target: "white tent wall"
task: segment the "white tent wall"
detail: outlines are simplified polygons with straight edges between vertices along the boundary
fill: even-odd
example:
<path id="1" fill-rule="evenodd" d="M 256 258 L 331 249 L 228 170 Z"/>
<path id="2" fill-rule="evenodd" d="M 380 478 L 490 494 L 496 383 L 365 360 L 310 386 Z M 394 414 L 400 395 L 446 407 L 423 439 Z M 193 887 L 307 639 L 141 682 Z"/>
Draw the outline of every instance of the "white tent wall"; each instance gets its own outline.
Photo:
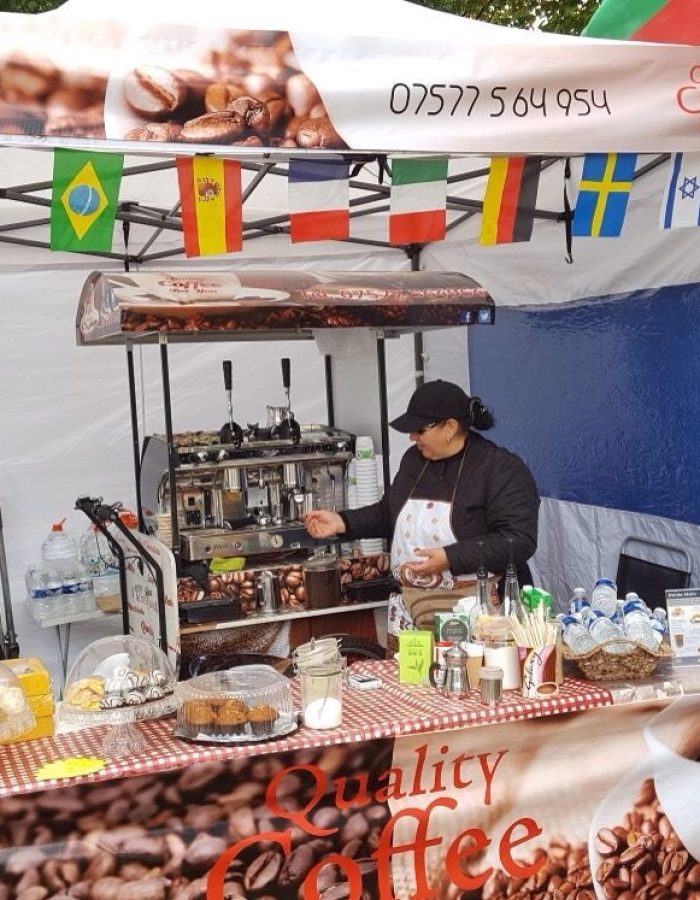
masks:
<path id="1" fill-rule="evenodd" d="M 119 268 L 119 264 L 3 244 L 0 248 L 3 368 L 0 416 L 3 426 L 1 505 L 3 510 L 12 590 L 23 652 L 48 652 L 41 633 L 26 621 L 23 610 L 23 570 L 39 553 L 40 543 L 53 520 L 67 514 L 78 495 L 88 493 L 134 502 L 124 352 L 119 348 L 75 348 L 73 327 L 77 298 L 86 273 L 93 268 Z M 665 174 L 662 166 L 636 182 L 623 235 L 616 241 L 576 240 L 573 265 L 566 264 L 563 224 L 537 219 L 531 243 L 486 248 L 478 245 L 479 215 L 458 226 L 444 242 L 424 248 L 420 267 L 464 271 L 488 287 L 499 307 L 533 307 L 585 301 L 587 297 L 700 280 L 693 228 L 667 235 L 658 231 L 658 213 Z M 301 420 L 325 418 L 320 357 L 311 343 L 200 345 L 171 348 L 175 428 L 212 427 L 225 413 L 220 360 L 233 357 L 235 372 L 246 372 L 235 400 L 240 419 L 258 420 L 263 403 L 279 400 L 279 356 L 292 357 L 294 406 Z M 242 255 L 203 261 L 168 260 L 148 266 L 166 269 L 284 265 L 339 269 L 407 269 L 408 261 L 401 250 L 329 243 L 292 246 L 285 235 L 250 241 Z M 560 555 L 563 514 L 558 500 L 544 503 L 536 571 L 563 599 L 582 576 L 578 561 L 587 557 L 583 547 L 594 547 L 588 558 L 597 560 L 613 545 L 601 530 L 592 534 L 589 514 L 567 518 L 569 555 Z M 426 334 L 426 376 L 451 378 L 467 386 L 465 329 Z M 51 153 L 3 149 L 0 153 L 0 178 L 3 185 L 50 179 Z M 126 179 L 122 198 L 171 209 L 177 198 L 174 172 L 168 171 Z M 388 344 L 391 413 L 400 409 L 413 387 L 413 341 L 406 339 Z M 145 348 L 147 430 L 161 429 L 159 359 L 154 348 Z M 286 181 L 269 177 L 249 200 L 249 216 L 272 214 L 286 208 Z M 563 168 L 556 162 L 543 173 L 537 207 L 557 211 L 562 206 Z M 355 220 L 352 232 L 374 239 L 386 237 L 386 214 Z M 483 197 L 484 177 L 449 186 L 451 193 L 478 201 Z M 528 410 L 515 391 L 512 402 L 495 411 L 499 420 L 515 421 Z M 32 218 L 36 210 L 1 202 L 0 224 L 20 215 Z M 176 247 L 182 239 L 177 232 L 164 232 L 154 249 Z M 510 372 L 517 386 L 517 363 L 494 354 L 493 365 Z M 450 170 L 483 168 L 485 159 L 452 161 Z M 134 225 L 129 246 L 135 249 L 148 233 Z M 75 512 L 68 522 L 77 533 L 87 525 Z M 695 544 L 693 526 L 681 528 L 686 545 Z M 392 465 L 406 444 L 392 441 Z M 25 235 L 46 240 L 45 229 L 27 229 Z M 117 230 L 114 249 L 120 248 L 121 236 Z M 652 517 L 648 527 L 663 526 Z M 92 636 L 84 626 L 81 640 Z M 581 165 L 574 159 L 574 179 Z"/>

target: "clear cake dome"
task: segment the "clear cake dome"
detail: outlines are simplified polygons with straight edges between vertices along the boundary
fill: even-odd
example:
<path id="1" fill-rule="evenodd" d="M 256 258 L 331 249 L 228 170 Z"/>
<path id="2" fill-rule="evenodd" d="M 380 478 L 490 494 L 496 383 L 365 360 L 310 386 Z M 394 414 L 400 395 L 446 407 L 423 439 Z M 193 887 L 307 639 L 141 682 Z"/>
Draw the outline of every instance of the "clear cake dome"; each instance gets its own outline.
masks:
<path id="1" fill-rule="evenodd" d="M 175 732 L 178 736 L 194 740 L 233 743 L 269 739 L 287 734 L 296 728 L 290 680 L 268 665 L 254 664 L 239 666 L 223 671 L 207 673 L 178 684 L 177 693 L 180 701 Z"/>
<path id="2" fill-rule="evenodd" d="M 59 714 L 62 721 L 87 725 L 129 723 L 163 716 L 173 712 L 179 704 L 175 694 L 176 676 L 171 662 L 159 647 L 144 638 L 128 635 L 100 638 L 88 645 L 76 659 L 68 675 Z"/>

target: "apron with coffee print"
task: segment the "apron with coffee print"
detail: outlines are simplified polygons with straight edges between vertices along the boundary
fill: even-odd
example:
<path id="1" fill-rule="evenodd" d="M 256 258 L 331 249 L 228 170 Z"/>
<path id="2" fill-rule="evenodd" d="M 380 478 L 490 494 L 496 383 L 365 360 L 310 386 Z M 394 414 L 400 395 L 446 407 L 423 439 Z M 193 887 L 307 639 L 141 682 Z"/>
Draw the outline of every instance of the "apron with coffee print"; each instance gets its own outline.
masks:
<path id="1" fill-rule="evenodd" d="M 401 593 L 391 593 L 389 600 L 387 636 L 387 649 L 390 654 L 397 650 L 399 630 L 420 628 L 432 630 L 436 611 L 451 611 L 457 600 L 464 596 L 466 586 L 474 584 L 474 577 L 454 577 L 449 569 L 430 575 L 414 573 L 406 564 L 425 560 L 414 553 L 416 549 L 443 548 L 457 541 L 451 522 L 454 498 L 466 455 L 465 447 L 450 501 L 419 499 L 413 496 L 428 465 L 427 461 L 397 518 L 391 548 L 391 563 L 393 576 L 401 586 Z"/>

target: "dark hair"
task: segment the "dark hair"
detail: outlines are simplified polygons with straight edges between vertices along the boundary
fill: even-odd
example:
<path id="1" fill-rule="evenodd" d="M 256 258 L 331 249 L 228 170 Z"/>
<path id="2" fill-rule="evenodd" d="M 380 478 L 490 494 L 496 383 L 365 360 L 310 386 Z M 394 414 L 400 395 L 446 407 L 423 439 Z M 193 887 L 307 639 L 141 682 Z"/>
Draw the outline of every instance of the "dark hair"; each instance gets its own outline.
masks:
<path id="1" fill-rule="evenodd" d="M 494 418 L 492 412 L 487 408 L 479 397 L 474 396 L 469 399 L 469 414 L 465 417 L 461 417 L 457 419 L 461 433 L 466 434 L 470 428 L 474 428 L 480 431 L 485 431 L 494 426 Z"/>

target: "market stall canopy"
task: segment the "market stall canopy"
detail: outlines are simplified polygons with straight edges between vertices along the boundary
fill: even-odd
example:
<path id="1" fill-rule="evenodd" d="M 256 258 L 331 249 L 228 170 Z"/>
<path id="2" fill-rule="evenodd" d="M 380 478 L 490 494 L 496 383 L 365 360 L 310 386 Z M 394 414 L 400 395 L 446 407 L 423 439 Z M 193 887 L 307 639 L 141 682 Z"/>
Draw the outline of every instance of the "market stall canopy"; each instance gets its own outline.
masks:
<path id="1" fill-rule="evenodd" d="M 393 334 L 471 324 L 491 324 L 494 319 L 494 303 L 488 292 L 467 275 L 450 272 L 320 272 L 283 270 L 229 270 L 221 272 L 154 272 L 134 274 L 91 273 L 82 289 L 76 320 L 77 344 L 122 343 L 128 340 L 156 340 L 160 334 L 179 341 L 232 340 L 308 337 L 317 329 L 372 327 Z"/>
<path id="2" fill-rule="evenodd" d="M 662 152 L 700 150 L 697 48 L 684 46 L 595 40 L 491 26 L 395 0 L 361 0 L 333 6 L 327 14 L 317 0 L 269 0 L 265 3 L 233 4 L 184 0 L 101 0 L 70 0 L 56 11 L 40 15 L 0 14 L 0 142 L 78 146 L 188 154 L 207 151 L 238 156 L 269 150 L 282 155 L 329 151 L 369 154 L 397 152 L 559 154 L 594 152 Z"/>

